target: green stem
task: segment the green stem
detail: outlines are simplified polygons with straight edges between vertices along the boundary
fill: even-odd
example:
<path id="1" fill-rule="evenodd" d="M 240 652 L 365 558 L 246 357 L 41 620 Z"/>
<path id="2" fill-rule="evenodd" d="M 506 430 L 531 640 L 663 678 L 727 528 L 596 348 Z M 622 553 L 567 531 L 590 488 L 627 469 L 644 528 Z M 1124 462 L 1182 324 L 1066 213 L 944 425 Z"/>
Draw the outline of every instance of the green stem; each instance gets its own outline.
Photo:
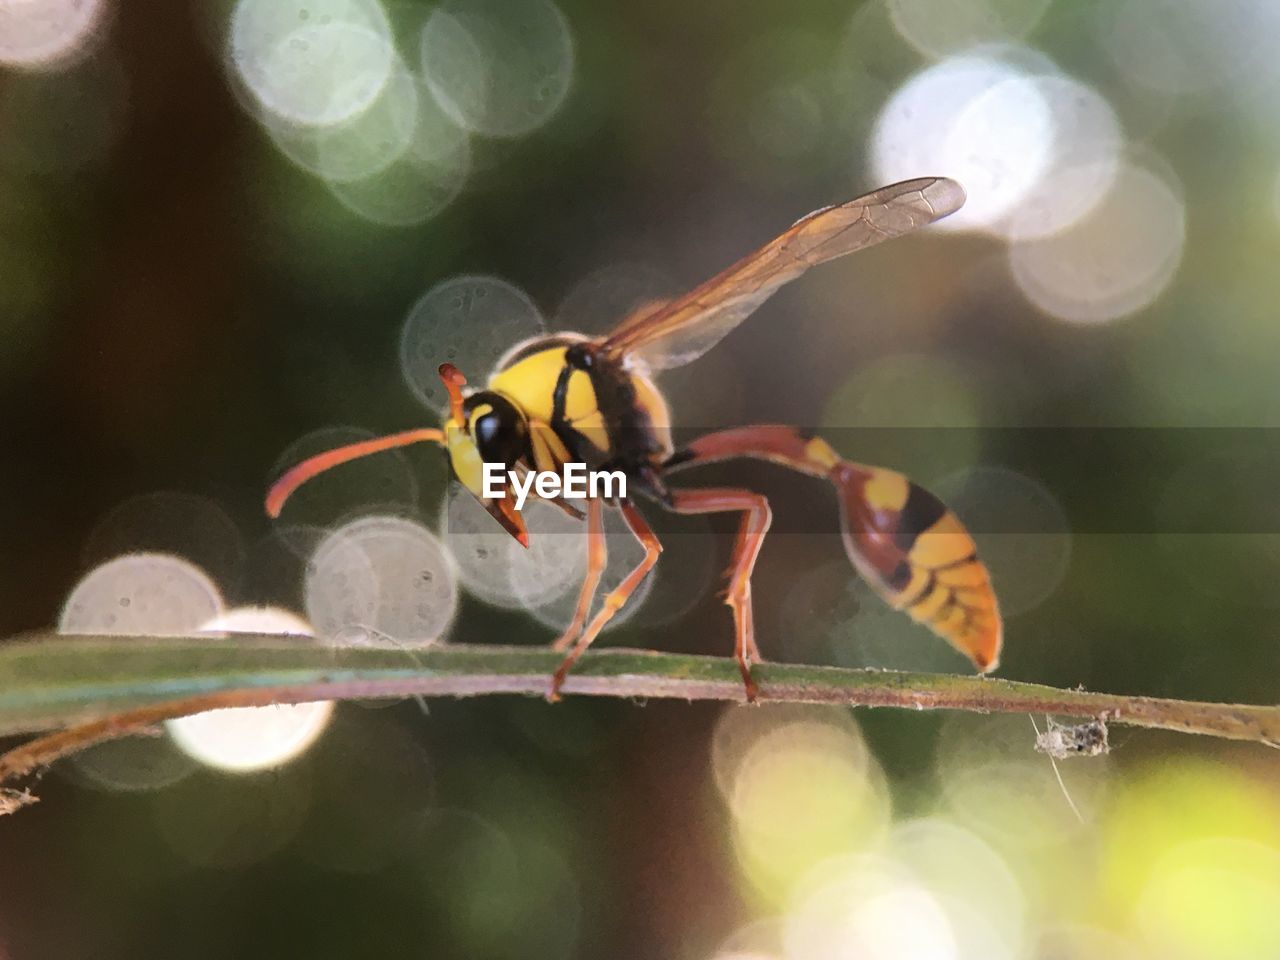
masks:
<path id="1" fill-rule="evenodd" d="M 0 735 L 57 730 L 0 756 L 0 785 L 32 773 L 57 759 L 104 740 L 139 733 L 161 721 L 214 708 L 322 700 L 509 694 L 544 695 L 561 655 L 546 648 L 446 645 L 414 650 L 393 646 L 327 646 L 309 638 L 243 634 L 232 637 L 111 637 L 34 634 L 0 644 Z M 1208 703 L 1068 690 L 988 677 L 865 670 L 769 663 L 754 667 L 763 702 L 813 703 L 1003 713 L 1041 713 L 1280 745 L 1280 707 Z M 565 683 L 565 695 L 741 701 L 745 695 L 733 660 L 626 649 L 588 651 Z"/>

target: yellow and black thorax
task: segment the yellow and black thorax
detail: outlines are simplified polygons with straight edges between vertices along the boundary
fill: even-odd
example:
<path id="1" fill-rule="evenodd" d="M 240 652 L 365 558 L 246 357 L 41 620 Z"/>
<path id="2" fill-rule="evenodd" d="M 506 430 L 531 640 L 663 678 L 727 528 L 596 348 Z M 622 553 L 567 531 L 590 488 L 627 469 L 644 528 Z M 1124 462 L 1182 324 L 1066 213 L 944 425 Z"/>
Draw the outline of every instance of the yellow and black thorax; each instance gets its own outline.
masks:
<path id="1" fill-rule="evenodd" d="M 573 333 L 535 338 L 517 346 L 501 359 L 487 387 L 510 400 L 526 417 L 529 427 L 529 460 L 533 469 L 558 471 L 565 462 L 583 462 L 591 469 L 619 469 L 641 482 L 656 479 L 658 469 L 672 452 L 668 406 L 657 388 L 643 372 L 602 356 L 591 340 Z"/>

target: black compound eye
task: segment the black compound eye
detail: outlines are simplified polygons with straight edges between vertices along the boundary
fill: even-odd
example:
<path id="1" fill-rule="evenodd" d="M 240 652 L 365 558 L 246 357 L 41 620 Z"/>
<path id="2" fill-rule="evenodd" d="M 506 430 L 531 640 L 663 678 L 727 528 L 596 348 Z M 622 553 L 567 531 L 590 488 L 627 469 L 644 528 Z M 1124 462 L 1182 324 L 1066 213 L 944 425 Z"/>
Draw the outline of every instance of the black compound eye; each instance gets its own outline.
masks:
<path id="1" fill-rule="evenodd" d="M 510 401 L 497 394 L 486 392 L 472 395 L 467 402 L 471 415 L 470 428 L 472 438 L 481 457 L 486 462 L 513 465 L 523 456 L 526 444 L 526 430 L 524 418 Z"/>
<path id="2" fill-rule="evenodd" d="M 498 413 L 486 413 L 473 420 L 472 427 L 473 438 L 482 453 L 486 450 L 497 446 L 500 437 L 503 431 L 503 418 Z"/>

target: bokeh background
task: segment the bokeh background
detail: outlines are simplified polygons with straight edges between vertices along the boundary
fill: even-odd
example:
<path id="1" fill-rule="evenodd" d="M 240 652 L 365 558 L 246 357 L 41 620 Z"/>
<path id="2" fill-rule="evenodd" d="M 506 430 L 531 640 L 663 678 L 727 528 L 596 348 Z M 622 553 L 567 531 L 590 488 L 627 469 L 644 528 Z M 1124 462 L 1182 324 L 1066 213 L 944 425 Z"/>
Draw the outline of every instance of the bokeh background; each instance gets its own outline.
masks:
<path id="1" fill-rule="evenodd" d="M 413 449 L 352 465 L 303 490 L 274 526 L 261 513 L 263 489 L 290 462 L 334 444 L 436 421 L 442 400 L 432 370 L 447 358 L 478 381 L 506 346 L 541 330 L 603 331 L 635 303 L 685 290 L 815 208 L 901 178 L 947 174 L 965 183 L 970 204 L 946 224 L 819 270 L 783 291 L 713 353 L 661 380 L 686 427 L 781 421 L 822 429 L 845 454 L 905 470 L 945 495 L 977 532 L 1008 616 L 1004 677 L 1112 691 L 1271 703 L 1280 701 L 1275 488 L 1280 211 L 1280 10 L 1265 0 L 905 0 L 608 4 L 554 0 L 0 0 L 0 561 L 0 628 L 148 632 L 205 627 L 317 630 L 325 644 L 466 642 L 547 643 L 566 619 L 583 552 L 563 517 L 534 512 L 535 548 L 524 556 L 449 486 L 438 451 Z M 1043 718 L 497 699 L 271 710 L 172 727 L 167 736 L 105 747 L 62 765 L 41 783 L 42 804 L 0 824 L 0 957 L 625 957 L 937 960 L 1280 957 L 1280 755 L 1262 748 L 1115 729 L 1111 755 L 1052 765 L 1031 746 Z M 778 660 L 953 671 L 964 661 L 872 597 L 850 571 L 821 485 L 759 465 L 707 470 L 707 482 L 744 482 L 772 495 L 779 519 L 756 573 L 757 622 L 765 655 Z M 715 597 L 732 523 L 657 517 L 669 547 L 640 604 L 601 642 L 727 654 L 731 619 Z M 636 554 L 614 536 L 613 579 Z"/>

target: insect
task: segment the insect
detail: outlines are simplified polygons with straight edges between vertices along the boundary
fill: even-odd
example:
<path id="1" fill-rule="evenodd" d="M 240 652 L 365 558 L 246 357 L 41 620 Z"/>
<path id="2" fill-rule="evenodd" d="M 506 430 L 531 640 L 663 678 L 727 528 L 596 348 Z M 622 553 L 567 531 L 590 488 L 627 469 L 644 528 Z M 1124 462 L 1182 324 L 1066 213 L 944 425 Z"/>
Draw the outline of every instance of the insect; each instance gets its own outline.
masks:
<path id="1" fill-rule="evenodd" d="M 557 471 L 568 462 L 625 473 L 628 498 L 587 499 L 584 512 L 563 501 L 558 504 L 586 521 L 587 571 L 570 625 L 552 646 L 566 654 L 549 685 L 548 697 L 554 701 L 573 665 L 656 565 L 662 546 L 629 495 L 636 492 L 678 514 L 738 513 L 742 516 L 724 593 L 736 626 L 734 653 L 749 701 L 759 694 L 750 666 L 761 660 L 753 628 L 751 574 L 772 519 L 768 500 L 749 489 L 673 487 L 667 483 L 673 473 L 702 464 L 738 458 L 764 459 L 831 482 L 839 502 L 844 546 L 855 569 L 885 601 L 934 631 L 986 673 L 996 667 L 1002 641 L 1002 624 L 995 593 L 972 538 L 942 501 L 898 472 L 843 460 L 827 442 L 799 428 L 759 424 L 709 433 L 678 449 L 673 446 L 667 405 L 651 374 L 695 360 L 744 320 L 776 290 L 813 266 L 920 228 L 959 209 L 965 198 L 959 183 L 943 178 L 922 178 L 888 186 L 851 201 L 812 212 L 768 244 L 681 297 L 635 310 L 603 339 L 565 333 L 538 337 L 514 346 L 498 363 L 484 390 L 469 390 L 464 375 L 448 363 L 439 368 L 451 404 L 443 429 L 417 429 L 320 453 L 290 469 L 270 488 L 265 509 L 274 518 L 293 491 L 316 474 L 359 457 L 419 442 L 437 443 L 446 449 L 453 474 L 512 536 L 528 547 L 528 531 L 510 496 L 484 497 L 484 463 L 500 465 L 503 471 Z M 645 552 L 639 564 L 591 611 L 606 562 L 604 508 L 617 509 Z"/>

